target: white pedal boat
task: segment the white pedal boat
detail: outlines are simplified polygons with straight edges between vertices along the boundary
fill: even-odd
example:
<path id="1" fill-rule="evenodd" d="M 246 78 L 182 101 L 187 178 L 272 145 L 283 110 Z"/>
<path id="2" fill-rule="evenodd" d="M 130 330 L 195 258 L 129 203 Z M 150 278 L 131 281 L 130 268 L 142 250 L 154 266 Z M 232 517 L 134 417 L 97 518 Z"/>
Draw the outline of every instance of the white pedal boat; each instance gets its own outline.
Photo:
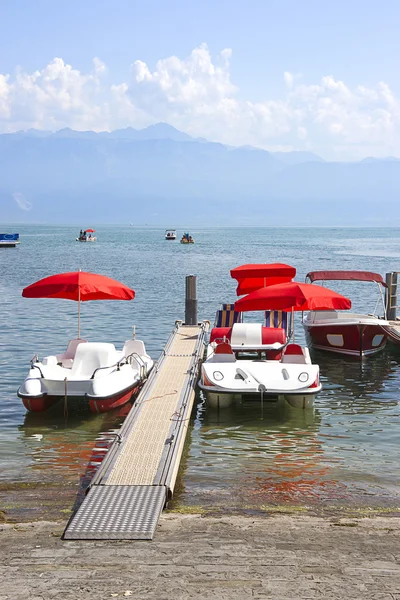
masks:
<path id="1" fill-rule="evenodd" d="M 40 361 L 36 355 L 32 360 L 29 372 L 24 382 L 18 390 L 18 395 L 22 400 L 25 407 L 30 411 L 42 412 L 60 400 L 74 397 L 88 403 L 91 411 L 95 413 L 105 412 L 125 404 L 140 387 L 146 378 L 153 365 L 152 359 L 146 352 L 143 341 L 132 339 L 125 342 L 122 351 L 117 351 L 113 343 L 97 343 L 78 338 L 70 341 L 66 351 L 62 354 L 47 356 Z"/>
<path id="2" fill-rule="evenodd" d="M 206 394 L 208 404 L 213 407 L 223 408 L 232 404 L 236 395 L 244 397 L 254 395 L 262 396 L 262 400 L 276 400 L 282 397 L 292 406 L 300 408 L 308 408 L 313 406 L 315 395 L 321 391 L 322 387 L 319 381 L 319 366 L 311 363 L 308 348 L 292 343 L 287 343 L 285 331 L 280 328 L 267 328 L 260 324 L 246 323 L 235 323 L 229 330 L 223 329 L 224 337 L 220 338 L 221 328 L 216 328 L 212 330 L 206 358 L 202 365 L 199 386 Z"/>

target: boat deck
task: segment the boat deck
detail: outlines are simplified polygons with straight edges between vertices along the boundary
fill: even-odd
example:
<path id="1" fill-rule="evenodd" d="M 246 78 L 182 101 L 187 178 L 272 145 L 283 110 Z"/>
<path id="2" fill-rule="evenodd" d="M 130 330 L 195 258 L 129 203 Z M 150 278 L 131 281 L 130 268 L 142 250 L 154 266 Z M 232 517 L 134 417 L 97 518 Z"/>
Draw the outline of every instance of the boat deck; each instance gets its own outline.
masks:
<path id="1" fill-rule="evenodd" d="M 152 539 L 160 515 L 166 503 L 172 496 L 194 400 L 199 367 L 204 351 L 205 335 L 208 329 L 208 321 L 194 326 L 177 324 L 170 337 L 160 358 L 157 362 L 94 479 L 84 501 L 66 528 L 64 539 Z"/>

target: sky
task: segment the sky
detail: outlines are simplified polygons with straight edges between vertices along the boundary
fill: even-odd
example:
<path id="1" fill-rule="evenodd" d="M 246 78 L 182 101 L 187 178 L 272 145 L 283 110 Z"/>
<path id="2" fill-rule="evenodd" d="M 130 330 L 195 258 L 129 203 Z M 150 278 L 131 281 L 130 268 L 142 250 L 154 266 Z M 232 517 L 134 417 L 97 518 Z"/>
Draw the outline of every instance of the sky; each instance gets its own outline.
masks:
<path id="1" fill-rule="evenodd" d="M 139 129 L 157 122 L 166 122 L 189 134 L 235 146 L 249 145 L 273 151 L 301 150 L 314 152 L 329 160 L 359 160 L 368 156 L 400 156 L 400 86 L 398 60 L 400 53 L 400 2 L 396 0 L 326 0 L 141 0 L 70 0 L 62 3 L 46 0 L 0 0 L 0 133 L 32 128 L 52 130 L 68 127 L 76 129 L 110 130 L 131 126 Z"/>

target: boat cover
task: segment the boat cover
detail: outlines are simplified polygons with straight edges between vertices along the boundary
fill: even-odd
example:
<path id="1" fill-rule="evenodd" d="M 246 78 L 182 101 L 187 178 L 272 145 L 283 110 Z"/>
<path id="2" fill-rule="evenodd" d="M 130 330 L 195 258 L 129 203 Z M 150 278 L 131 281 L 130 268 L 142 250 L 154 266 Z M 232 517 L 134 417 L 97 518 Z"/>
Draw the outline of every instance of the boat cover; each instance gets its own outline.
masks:
<path id="1" fill-rule="evenodd" d="M 386 287 L 386 284 L 381 275 L 373 272 L 361 271 L 348 271 L 315 271 L 307 273 L 306 279 L 308 278 L 311 282 L 325 280 L 325 281 L 334 280 L 348 280 L 365 281 L 376 282 Z"/>
<path id="2" fill-rule="evenodd" d="M 246 264 L 235 268 L 230 271 L 231 277 L 235 279 L 239 282 L 248 278 L 259 278 L 282 277 L 290 277 L 291 280 L 296 274 L 296 268 L 289 265 L 281 263 L 274 263 L 270 264 Z"/>
<path id="3" fill-rule="evenodd" d="M 19 233 L 10 233 L 12 234 L 6 233 L 0 233 L 0 241 L 2 242 L 6 242 L 13 241 L 15 242 L 19 240 Z"/>

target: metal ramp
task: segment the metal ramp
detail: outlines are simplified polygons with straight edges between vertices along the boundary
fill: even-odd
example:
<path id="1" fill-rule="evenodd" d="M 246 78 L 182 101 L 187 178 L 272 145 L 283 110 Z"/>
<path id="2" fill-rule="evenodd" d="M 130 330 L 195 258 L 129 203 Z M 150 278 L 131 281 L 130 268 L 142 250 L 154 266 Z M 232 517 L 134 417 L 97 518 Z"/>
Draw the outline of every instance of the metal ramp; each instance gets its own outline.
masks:
<path id="1" fill-rule="evenodd" d="M 92 481 L 88 494 L 64 532 L 64 539 L 152 539 L 161 513 L 166 503 L 172 496 L 194 400 L 199 367 L 204 351 L 204 339 L 209 325 L 207 321 L 199 325 L 182 325 L 178 322 L 170 337 L 160 358 L 156 364 L 102 464 Z"/>

